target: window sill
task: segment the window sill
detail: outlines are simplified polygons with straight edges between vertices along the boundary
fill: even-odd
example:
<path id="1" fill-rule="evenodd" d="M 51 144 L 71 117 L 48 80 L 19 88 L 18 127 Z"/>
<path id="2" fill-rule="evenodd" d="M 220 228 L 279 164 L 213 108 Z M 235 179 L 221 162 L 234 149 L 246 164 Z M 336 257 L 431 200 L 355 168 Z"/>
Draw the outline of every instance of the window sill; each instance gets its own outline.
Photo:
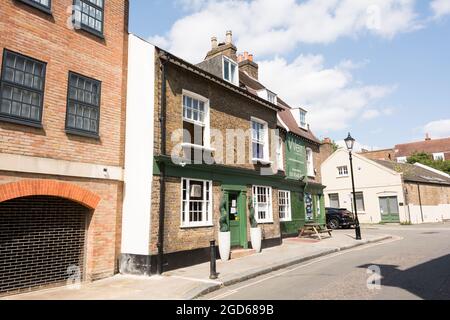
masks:
<path id="1" fill-rule="evenodd" d="M 17 0 L 17 1 L 25 4 L 29 6 L 39 10 L 51 16 L 53 15 L 51 9 L 40 5 L 32 1 L 26 0 Z"/>
<path id="2" fill-rule="evenodd" d="M 348 175 L 344 175 L 346 176 L 338 176 L 335 178 L 347 178 L 351 177 Z"/>
<path id="3" fill-rule="evenodd" d="M 105 39 L 104 34 L 101 32 L 99 32 L 82 24 L 77 29 L 75 26 L 75 30 L 79 31 L 80 30 L 84 31 L 93 35 L 103 40 Z"/>
<path id="4" fill-rule="evenodd" d="M 17 118 L 9 117 L 4 115 L 0 115 L 0 121 L 20 125 L 31 127 L 39 129 L 43 129 L 43 127 L 42 123 L 38 122 L 35 122 L 24 120 Z"/>
<path id="5" fill-rule="evenodd" d="M 216 151 L 216 149 L 199 145 L 192 144 L 188 143 L 183 143 L 180 145 L 184 148 L 192 148 L 194 149 L 207 151 L 212 152 Z"/>
<path id="6" fill-rule="evenodd" d="M 257 221 L 257 224 L 261 225 L 265 225 L 274 224 L 274 223 L 273 219 L 272 221 Z"/>
<path id="7" fill-rule="evenodd" d="M 100 140 L 100 136 L 98 134 L 81 131 L 79 131 L 75 129 L 66 128 L 65 131 L 67 134 L 79 136 L 93 139 Z"/>
<path id="8" fill-rule="evenodd" d="M 292 219 L 280 219 L 280 222 L 292 222 Z"/>
<path id="9" fill-rule="evenodd" d="M 252 162 L 255 164 L 259 163 L 263 165 L 270 165 L 274 163 L 273 161 L 262 159 L 252 159 Z"/>
<path id="10" fill-rule="evenodd" d="M 206 224 L 204 225 L 193 225 L 195 226 L 187 225 L 182 225 L 181 224 L 180 229 L 196 229 L 207 228 L 211 228 L 215 226 L 212 224 Z"/>

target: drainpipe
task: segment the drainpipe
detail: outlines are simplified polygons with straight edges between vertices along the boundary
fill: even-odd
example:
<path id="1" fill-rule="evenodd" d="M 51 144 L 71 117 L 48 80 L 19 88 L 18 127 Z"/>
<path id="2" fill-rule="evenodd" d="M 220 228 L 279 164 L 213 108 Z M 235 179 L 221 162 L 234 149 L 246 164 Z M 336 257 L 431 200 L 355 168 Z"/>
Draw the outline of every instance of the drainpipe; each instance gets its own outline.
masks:
<path id="1" fill-rule="evenodd" d="M 160 199 L 159 208 L 159 219 L 158 240 L 157 247 L 158 251 L 157 260 L 157 274 L 160 275 L 163 273 L 164 261 L 164 251 L 165 209 L 165 162 L 160 162 L 160 190 L 159 201 Z M 160 106 L 161 106 L 159 122 L 160 122 L 160 131 L 161 137 L 160 152 L 162 156 L 166 155 L 166 77 L 167 67 L 166 65 L 168 61 L 166 56 L 164 54 L 160 56 L 160 60 L 165 60 L 161 62 L 161 93 Z"/>
<path id="2" fill-rule="evenodd" d="M 420 207 L 421 215 L 422 223 L 424 223 L 424 217 L 423 210 L 422 201 L 421 197 L 420 184 L 417 184 L 418 190 L 418 194 Z"/>

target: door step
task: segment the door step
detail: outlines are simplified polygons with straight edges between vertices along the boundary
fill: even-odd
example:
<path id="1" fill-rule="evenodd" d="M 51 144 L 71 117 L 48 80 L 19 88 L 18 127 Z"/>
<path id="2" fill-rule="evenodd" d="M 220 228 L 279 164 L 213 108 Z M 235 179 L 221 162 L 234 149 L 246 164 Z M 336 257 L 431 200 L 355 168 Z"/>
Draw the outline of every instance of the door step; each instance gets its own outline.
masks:
<path id="1" fill-rule="evenodd" d="M 231 259 L 236 259 L 241 258 L 252 255 L 256 253 L 256 251 L 252 249 L 233 249 L 231 252 Z"/>

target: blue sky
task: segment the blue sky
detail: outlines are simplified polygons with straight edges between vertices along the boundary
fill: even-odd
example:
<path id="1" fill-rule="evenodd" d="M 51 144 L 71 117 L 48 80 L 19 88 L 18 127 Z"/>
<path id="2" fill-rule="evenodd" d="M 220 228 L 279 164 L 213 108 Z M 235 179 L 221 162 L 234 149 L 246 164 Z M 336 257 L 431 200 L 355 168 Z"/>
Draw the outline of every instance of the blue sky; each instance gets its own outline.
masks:
<path id="1" fill-rule="evenodd" d="M 434 137 L 450 136 L 450 0 L 415 1 L 411 0 L 311 0 L 305 1 L 283 0 L 279 1 L 267 0 L 238 1 L 230 0 L 131 0 L 130 31 L 193 63 L 201 61 L 210 45 L 210 36 L 218 36 L 221 41 L 227 30 L 233 30 L 234 41 L 240 51 L 248 51 L 255 54 L 255 59 L 260 65 L 260 80 L 294 106 L 305 106 L 309 111 L 309 121 L 314 132 L 320 137 L 330 137 L 335 140 L 342 140 L 349 130 L 362 145 L 372 148 L 390 147 L 398 143 L 422 139 L 427 131 Z"/>

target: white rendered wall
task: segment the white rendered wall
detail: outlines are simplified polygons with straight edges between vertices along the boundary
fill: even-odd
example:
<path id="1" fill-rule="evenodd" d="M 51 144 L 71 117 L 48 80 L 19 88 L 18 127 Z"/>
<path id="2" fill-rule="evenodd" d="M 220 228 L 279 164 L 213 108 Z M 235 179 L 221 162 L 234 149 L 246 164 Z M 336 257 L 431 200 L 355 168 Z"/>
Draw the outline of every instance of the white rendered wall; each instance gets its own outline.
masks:
<path id="1" fill-rule="evenodd" d="M 122 253 L 126 254 L 149 255 L 149 246 L 151 215 L 151 203 L 153 168 L 154 111 L 155 61 L 155 47 L 133 35 L 129 35 L 128 66 L 128 80 L 126 118 L 124 189 L 124 196 L 122 230 Z"/>
<path id="2" fill-rule="evenodd" d="M 381 222 L 381 216 L 379 198 L 389 196 L 397 196 L 399 204 L 405 203 L 401 177 L 401 175 L 361 156 L 355 154 L 353 158 L 353 162 L 355 174 L 355 184 L 356 192 L 363 192 L 364 196 L 365 210 L 362 212 L 358 212 L 359 219 L 361 223 L 377 223 Z M 336 152 L 322 164 L 322 182 L 326 187 L 325 192 L 325 203 L 328 208 L 330 205 L 329 194 L 335 193 L 339 194 L 340 207 L 353 211 L 351 198 L 352 186 L 350 172 L 349 156 L 346 150 L 341 149 Z M 399 206 L 399 214 L 401 222 L 408 221 L 408 215 L 407 206 Z M 349 177 L 338 177 L 337 167 L 347 165 L 349 170 Z"/>

